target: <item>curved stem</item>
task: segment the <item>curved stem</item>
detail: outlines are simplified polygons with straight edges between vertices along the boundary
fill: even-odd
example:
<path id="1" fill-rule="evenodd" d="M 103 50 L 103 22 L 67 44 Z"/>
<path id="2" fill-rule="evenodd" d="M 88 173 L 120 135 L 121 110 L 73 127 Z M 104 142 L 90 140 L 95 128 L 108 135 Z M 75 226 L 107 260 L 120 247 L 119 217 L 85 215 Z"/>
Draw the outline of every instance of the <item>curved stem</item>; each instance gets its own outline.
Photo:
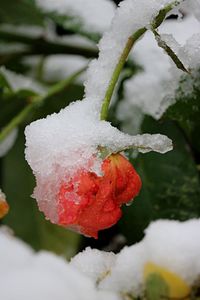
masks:
<path id="1" fill-rule="evenodd" d="M 129 37 L 129 38 L 122 53 L 114 71 L 108 86 L 103 103 L 101 111 L 101 120 L 106 120 L 108 112 L 109 105 L 111 100 L 114 89 L 117 82 L 122 69 L 132 48 L 135 43 L 147 30 L 146 28 L 140 28 L 133 36 Z"/>
<path id="2" fill-rule="evenodd" d="M 133 46 L 138 39 L 148 30 L 145 26 L 134 33 L 133 36 L 130 36 L 121 55 L 112 75 L 111 79 L 108 86 L 103 102 L 100 116 L 101 120 L 105 120 L 107 119 L 108 111 L 110 103 L 115 86 L 117 82 L 122 69 Z M 175 0 L 170 4 L 165 7 L 165 8 L 161 9 L 157 16 L 154 19 L 151 24 L 152 29 L 154 30 L 161 25 L 163 21 L 166 17 L 169 12 L 176 6 L 180 4 L 182 0 Z"/>

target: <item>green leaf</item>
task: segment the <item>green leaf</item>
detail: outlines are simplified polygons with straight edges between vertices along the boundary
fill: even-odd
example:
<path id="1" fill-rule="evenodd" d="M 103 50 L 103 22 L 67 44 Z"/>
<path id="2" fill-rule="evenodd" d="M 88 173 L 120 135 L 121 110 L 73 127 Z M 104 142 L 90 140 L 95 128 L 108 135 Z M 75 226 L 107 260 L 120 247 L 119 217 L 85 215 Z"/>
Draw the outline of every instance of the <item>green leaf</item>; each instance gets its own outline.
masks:
<path id="1" fill-rule="evenodd" d="M 169 299 L 169 288 L 167 284 L 164 280 L 160 275 L 156 273 L 151 273 L 146 280 L 145 286 L 146 298 L 148 300 L 160 300 L 166 298 L 164 299 Z"/>
<path id="2" fill-rule="evenodd" d="M 52 224 L 46 220 L 42 213 L 40 213 L 36 204 L 36 201 L 31 198 L 31 196 L 35 182 L 34 177 L 24 158 L 24 138 L 22 130 L 15 145 L 9 153 L 2 160 L 2 173 L 3 185 L 2 187 L 7 196 L 8 202 L 10 206 L 10 213 L 4 218 L 3 223 L 12 228 L 17 236 L 21 238 L 37 250 L 44 249 L 49 250 L 69 258 L 76 253 L 80 240 L 80 235 L 77 234 Z"/>
<path id="3" fill-rule="evenodd" d="M 161 47 L 172 60 L 174 62 L 178 69 L 179 69 L 187 73 L 188 73 L 188 71 L 183 64 L 179 58 L 173 50 L 167 44 L 162 38 L 156 30 L 152 29 L 152 31 L 154 34 L 156 40 L 159 47 Z"/>
<path id="4" fill-rule="evenodd" d="M 169 107 L 164 116 L 165 117 L 177 121 L 186 133 L 189 139 L 191 144 L 200 152 L 200 141 L 199 137 L 200 127 L 200 117 L 199 119 L 200 111 L 200 69 L 191 75 L 182 76 L 179 87 L 176 93 L 175 103 Z"/>
<path id="5" fill-rule="evenodd" d="M 146 116 L 142 130 L 145 132 L 154 133 L 159 132 L 166 135 L 171 138 L 174 144 L 174 150 L 164 155 L 156 153 L 140 154 L 135 160 L 130 158 L 135 168 L 141 177 L 143 184 L 141 192 L 130 207 L 124 207 L 124 215 L 120 223 L 120 230 L 126 237 L 129 244 L 139 241 L 143 236 L 143 232 L 150 221 L 162 218 L 184 220 L 200 216 L 200 187 L 198 173 L 192 154 L 182 133 L 173 122 L 165 122 L 161 124 Z"/>

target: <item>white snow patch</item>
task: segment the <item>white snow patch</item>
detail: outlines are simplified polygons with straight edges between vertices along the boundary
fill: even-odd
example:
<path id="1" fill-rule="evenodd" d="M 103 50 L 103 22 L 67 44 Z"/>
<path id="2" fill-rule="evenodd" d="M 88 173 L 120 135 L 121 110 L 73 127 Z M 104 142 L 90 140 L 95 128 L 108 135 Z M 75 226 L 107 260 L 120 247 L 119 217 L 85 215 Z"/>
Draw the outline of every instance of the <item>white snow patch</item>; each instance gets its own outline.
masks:
<path id="1" fill-rule="evenodd" d="M 157 221 L 153 223 L 149 226 L 145 232 L 146 236 L 144 240 L 145 247 L 148 254 L 148 260 L 154 263 L 166 268 L 175 273 L 185 280 L 190 284 L 194 282 L 200 274 L 200 219 L 194 219 L 184 222 L 164 220 Z"/>
<path id="2" fill-rule="evenodd" d="M 52 0 L 37 0 L 37 5 L 45 11 L 50 12 L 56 12 L 57 14 L 80 18 L 81 24 L 86 31 L 93 32 L 98 32 L 103 33 L 109 26 L 115 10 L 115 6 L 113 2 L 109 0 L 63 0 L 56 1 Z"/>
<path id="3" fill-rule="evenodd" d="M 43 94 L 46 92 L 46 88 L 39 83 L 30 78 L 27 78 L 27 77 L 9 70 L 4 67 L 1 67 L 0 69 L 0 73 L 4 76 L 10 86 L 12 90 L 16 92 L 20 90 L 30 90 L 35 92 L 36 93 Z"/>
<path id="4" fill-rule="evenodd" d="M 49 81 L 62 80 L 72 75 L 76 72 L 80 71 L 82 69 L 87 66 L 89 60 L 81 56 L 69 55 L 52 55 L 45 59 L 45 64 L 43 74 L 44 79 Z M 80 76 L 77 79 L 78 82 L 82 82 L 85 78 L 84 74 Z"/>
<path id="5" fill-rule="evenodd" d="M 0 187 L 0 201 L 6 201 L 6 196 L 1 189 Z"/>
<path id="6" fill-rule="evenodd" d="M 137 244 L 130 247 L 126 247 L 122 249 L 120 253 L 116 255 L 116 259 L 115 264 L 112 269 L 109 275 L 101 282 L 99 287 L 104 290 L 110 290 L 115 291 L 119 293 L 131 293 L 135 296 L 141 295 L 143 284 L 144 279 L 143 276 L 143 270 L 146 259 L 146 253 L 145 248 L 143 242 Z"/>
<path id="7" fill-rule="evenodd" d="M 77 255 L 71 260 L 70 265 L 71 265 L 76 268 L 84 274 L 86 275 L 96 282 L 103 280 L 103 278 L 107 276 L 111 270 L 115 262 L 115 254 L 111 252 L 106 252 L 95 249 L 92 249 L 88 247 L 82 252 Z"/>
<path id="8" fill-rule="evenodd" d="M 151 262 L 174 273 L 191 285 L 197 280 L 200 274 L 200 219 L 193 219 L 183 222 L 168 220 L 159 220 L 154 222 L 146 229 L 144 238 L 141 242 L 130 247 L 125 247 L 119 254 L 115 255 L 115 263 L 111 266 L 111 270 L 99 284 L 99 289 L 114 291 L 120 294 L 130 293 L 135 297 L 142 295 L 144 290 L 144 268 L 147 263 Z M 92 271 L 92 266 L 91 262 L 89 263 L 91 267 L 89 273 L 91 277 L 93 275 L 96 280 L 96 270 L 101 268 L 102 263 L 99 259 L 100 255 L 96 250 L 91 250 L 88 252 L 86 251 L 83 256 L 78 253 L 78 266 L 80 269 L 84 268 L 82 264 L 90 260 L 91 256 L 93 261 L 96 254 L 96 261 Z M 93 251 L 93 256 L 90 252 Z M 76 255 L 74 259 L 76 261 Z M 101 265 L 98 267 L 98 263 Z"/>
<path id="9" fill-rule="evenodd" d="M 0 267 L 0 282 L 1 298 L 5 300 L 33 300 L 37 299 L 48 300 L 52 300 L 56 299 L 61 300 L 65 299 L 76 300 L 101 300 L 118 300 L 120 299 L 114 292 L 98 291 L 96 288 L 94 283 L 88 277 L 84 275 L 75 268 L 71 266 L 63 259 L 50 253 L 44 251 L 37 253 L 33 252 L 26 244 L 11 236 L 5 231 L 1 229 L 0 232 Z"/>

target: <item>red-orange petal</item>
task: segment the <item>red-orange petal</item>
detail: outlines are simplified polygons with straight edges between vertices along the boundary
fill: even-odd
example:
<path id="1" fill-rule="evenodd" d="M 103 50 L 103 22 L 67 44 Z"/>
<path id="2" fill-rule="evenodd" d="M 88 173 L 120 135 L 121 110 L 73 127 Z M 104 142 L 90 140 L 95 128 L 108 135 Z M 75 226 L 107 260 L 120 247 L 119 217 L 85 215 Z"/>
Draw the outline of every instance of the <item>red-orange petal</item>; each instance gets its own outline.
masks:
<path id="1" fill-rule="evenodd" d="M 58 212 L 59 218 L 58 223 L 63 226 L 69 227 L 86 235 L 97 238 L 99 230 L 102 230 L 110 227 L 116 223 L 120 218 L 122 214 L 120 207 L 121 205 L 130 201 L 139 193 L 141 186 L 141 181 L 139 176 L 129 161 L 123 156 L 119 154 L 113 154 L 104 160 L 102 166 L 103 176 L 99 177 L 94 173 L 83 171 L 79 173 L 67 183 L 62 183 L 58 196 Z"/>
<path id="2" fill-rule="evenodd" d="M 0 198 L 0 219 L 4 217 L 8 212 L 9 210 L 9 206 L 7 202 L 3 199 Z"/>

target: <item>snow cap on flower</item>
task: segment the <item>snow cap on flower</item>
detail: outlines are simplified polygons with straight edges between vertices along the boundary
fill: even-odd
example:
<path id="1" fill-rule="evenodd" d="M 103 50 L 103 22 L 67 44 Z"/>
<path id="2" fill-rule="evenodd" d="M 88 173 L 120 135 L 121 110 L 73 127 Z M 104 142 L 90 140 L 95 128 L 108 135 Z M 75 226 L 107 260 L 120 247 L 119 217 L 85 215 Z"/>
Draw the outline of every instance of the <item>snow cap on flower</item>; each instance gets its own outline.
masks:
<path id="1" fill-rule="evenodd" d="M 106 169 L 105 162 L 100 156 L 100 149 L 105 149 L 109 154 L 118 153 L 128 148 L 138 149 L 142 153 L 153 151 L 163 153 L 172 150 L 172 141 L 165 136 L 159 134 L 151 135 L 147 134 L 134 136 L 122 133 L 108 122 L 100 120 L 100 113 L 103 99 L 111 77 L 117 63 L 127 42 L 128 37 L 140 28 L 149 25 L 153 19 L 164 6 L 172 2 L 168 0 L 151 0 L 148 4 L 143 0 L 127 0 L 122 2 L 113 20 L 110 30 L 105 33 L 99 45 L 99 58 L 91 63 L 88 69 L 85 87 L 85 99 L 72 104 L 58 113 L 32 123 L 25 129 L 26 141 L 26 158 L 36 177 L 37 184 L 34 195 L 38 202 L 40 208 L 53 223 L 60 223 L 64 226 L 69 226 L 73 229 L 80 231 L 87 235 L 97 236 L 97 231 L 115 224 L 120 217 L 120 205 L 129 201 L 139 192 L 140 184 L 136 183 L 137 189 L 129 190 L 133 186 L 129 180 L 130 187 L 124 187 L 123 197 L 119 198 L 115 195 L 115 206 L 112 217 L 107 218 L 105 212 L 101 220 L 100 212 L 107 199 L 103 197 L 107 175 L 110 171 Z M 88 221 L 94 211 L 100 223 L 96 228 L 90 228 Z M 70 209 L 64 200 L 64 193 L 70 193 L 71 204 Z M 132 169 L 127 161 L 121 169 L 127 175 L 126 169 Z M 82 201 L 85 196 L 86 188 L 83 193 L 83 186 L 88 188 L 87 202 Z M 93 205 L 89 208 L 92 197 L 94 198 L 97 189 L 98 201 L 92 201 Z M 112 186 L 112 192 L 118 193 L 120 188 Z M 73 217 L 69 212 L 73 210 L 77 211 Z M 116 177 L 124 176 L 119 171 Z M 139 12 L 132 17 L 135 10 Z M 81 202 L 77 195 L 81 196 Z M 94 203 L 96 208 L 92 210 Z M 64 220 L 63 215 L 68 217 Z M 92 185 L 97 187 L 91 189 Z M 101 193 L 99 187 L 102 187 Z M 87 227 L 88 230 L 82 229 Z"/>

